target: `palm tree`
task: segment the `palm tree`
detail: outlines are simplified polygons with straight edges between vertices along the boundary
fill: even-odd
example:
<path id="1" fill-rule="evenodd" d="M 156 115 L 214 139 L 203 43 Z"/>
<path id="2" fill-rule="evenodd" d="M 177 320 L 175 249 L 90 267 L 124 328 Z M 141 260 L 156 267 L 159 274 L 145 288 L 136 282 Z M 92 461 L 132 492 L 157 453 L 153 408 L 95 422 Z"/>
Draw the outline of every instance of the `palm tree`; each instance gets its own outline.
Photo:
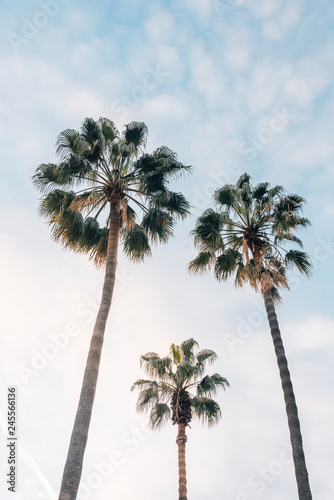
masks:
<path id="1" fill-rule="evenodd" d="M 56 145 L 60 162 L 56 164 L 43 164 L 38 167 L 33 177 L 34 183 L 43 194 L 40 205 L 40 212 L 49 222 L 54 240 L 62 243 L 64 247 L 80 253 L 87 253 L 97 266 L 105 265 L 105 274 L 101 302 L 93 332 L 77 411 L 61 485 L 59 500 L 75 500 L 79 485 L 97 381 L 105 328 L 114 290 L 118 247 L 120 241 L 126 255 L 134 261 L 140 261 L 151 254 L 150 243 L 167 242 L 172 235 L 176 218 L 185 218 L 189 213 L 189 204 L 183 195 L 169 190 L 169 182 L 192 168 L 179 162 L 176 154 L 164 145 L 149 154 L 143 152 L 148 134 L 146 124 L 139 122 L 133 122 L 125 126 L 122 134 L 117 130 L 113 122 L 105 118 L 94 119 L 86 118 L 83 123 L 80 131 L 68 129 L 59 135 Z M 100 226 L 100 221 L 105 222 L 104 226 Z"/>
<path id="2" fill-rule="evenodd" d="M 304 199 L 297 195 L 286 195 L 281 185 L 272 187 L 267 183 L 262 183 L 252 187 L 249 174 L 243 174 L 234 185 L 227 184 L 216 190 L 213 197 L 218 210 L 208 209 L 198 218 L 193 233 L 195 245 L 199 250 L 197 257 L 189 264 L 190 271 L 196 274 L 212 269 L 217 280 L 226 280 L 235 273 L 235 286 L 242 287 L 246 282 L 263 295 L 278 364 L 285 401 L 297 483 L 300 500 L 311 500 L 311 495 L 295 398 L 274 304 L 280 299 L 279 288 L 289 288 L 286 273 L 288 267 L 295 266 L 303 275 L 310 275 L 311 263 L 307 254 L 299 250 L 285 250 L 285 244 L 294 243 L 302 247 L 302 242 L 295 234 L 297 229 L 310 225 L 309 220 L 301 216 Z"/>
<path id="3" fill-rule="evenodd" d="M 187 441 L 186 430 L 194 415 L 210 427 L 218 422 L 221 416 L 220 406 L 212 398 L 219 387 L 225 388 L 229 385 L 226 379 L 216 373 L 211 376 L 207 375 L 203 377 L 207 363 L 211 364 L 218 356 L 211 350 L 205 349 L 195 353 L 194 350 L 199 344 L 192 338 L 178 345 L 171 344 L 170 355 L 161 359 L 156 353 L 151 352 L 141 357 L 141 365 L 151 378 L 147 380 L 141 379 L 134 383 L 131 390 L 140 389 L 137 405 L 137 412 L 149 412 L 150 424 L 151 428 L 158 429 L 171 419 L 173 424 L 178 424 L 178 432 L 176 440 L 178 448 L 179 485 L 179 500 L 187 500 L 187 492 L 185 446 Z M 191 394 L 192 390 L 196 390 L 196 395 Z"/>

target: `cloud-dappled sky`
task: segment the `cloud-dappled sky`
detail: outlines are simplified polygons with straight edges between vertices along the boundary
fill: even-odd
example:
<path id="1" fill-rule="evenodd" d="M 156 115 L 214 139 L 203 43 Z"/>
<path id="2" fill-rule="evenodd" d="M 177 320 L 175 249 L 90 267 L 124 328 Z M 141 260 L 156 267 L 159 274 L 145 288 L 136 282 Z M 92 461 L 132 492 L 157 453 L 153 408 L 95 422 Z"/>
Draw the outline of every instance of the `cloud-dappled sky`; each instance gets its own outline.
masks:
<path id="1" fill-rule="evenodd" d="M 84 257 L 65 252 L 50 239 L 49 229 L 37 212 L 39 195 L 29 179 L 38 164 L 55 161 L 55 139 L 64 128 L 78 128 L 85 117 L 106 116 L 120 128 L 133 120 L 146 122 L 149 130 L 148 152 L 163 144 L 177 152 L 181 162 L 195 166 L 193 174 L 179 181 L 175 188 L 184 192 L 192 206 L 192 217 L 177 225 L 176 236 L 168 245 L 154 248 L 153 258 L 141 265 L 130 264 L 120 251 L 117 286 L 107 327 L 99 380 L 86 454 L 79 499 L 171 499 L 177 496 L 177 469 L 176 428 L 171 425 L 154 434 L 146 428 L 146 418 L 135 413 L 136 394 L 129 392 L 133 381 L 141 377 L 138 357 L 150 350 L 166 355 L 170 345 L 194 336 L 202 348 L 213 348 L 219 357 L 212 369 L 229 379 L 232 388 L 217 396 L 224 415 L 217 428 L 207 430 L 194 422 L 188 433 L 187 453 L 188 493 L 190 500 L 293 500 L 297 497 L 283 397 L 274 353 L 262 299 L 249 289 L 235 290 L 232 283 L 217 283 L 212 276 L 191 277 L 186 264 L 196 255 L 189 234 L 198 215 L 211 205 L 212 191 L 248 171 L 254 182 L 269 181 L 306 198 L 305 214 L 313 225 L 300 235 L 315 267 L 310 280 L 290 274 L 291 289 L 277 310 L 298 404 L 307 462 L 314 499 L 329 500 L 334 497 L 333 458 L 333 373 L 334 143 L 333 139 L 334 5 L 330 0 L 285 2 L 281 0 L 188 0 L 168 1 L 2 0 L 1 5 L 0 83 L 1 197 L 0 225 L 1 293 L 0 492 L 5 499 L 14 497 L 7 491 L 6 404 L 8 385 L 18 387 L 18 465 L 17 500 L 53 500 L 57 498 L 104 274 Z"/>

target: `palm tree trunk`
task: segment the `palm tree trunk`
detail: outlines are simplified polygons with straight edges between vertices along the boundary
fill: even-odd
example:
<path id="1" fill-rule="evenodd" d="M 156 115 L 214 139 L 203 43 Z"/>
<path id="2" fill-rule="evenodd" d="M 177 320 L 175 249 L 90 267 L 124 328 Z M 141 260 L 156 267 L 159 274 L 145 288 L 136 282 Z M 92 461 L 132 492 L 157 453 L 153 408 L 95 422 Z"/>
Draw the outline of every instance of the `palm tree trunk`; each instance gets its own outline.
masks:
<path id="1" fill-rule="evenodd" d="M 276 314 L 275 309 L 270 290 L 268 290 L 263 293 L 265 305 L 278 364 L 285 401 L 287 415 L 294 462 L 296 479 L 298 488 L 299 500 L 312 500 L 312 496 L 310 488 L 304 453 L 298 413 L 294 393 L 284 349 Z"/>
<path id="2" fill-rule="evenodd" d="M 67 457 L 64 469 L 61 487 L 58 500 L 76 500 L 83 466 L 83 461 L 87 440 L 97 382 L 105 329 L 111 303 L 114 287 L 117 262 L 117 255 L 120 226 L 120 214 L 119 199 L 110 200 L 110 219 L 106 268 L 101 301 L 94 328 L 87 360 L 78 407 L 72 433 Z"/>
<path id="3" fill-rule="evenodd" d="M 187 441 L 187 437 L 185 431 L 185 425 L 179 422 L 178 427 L 178 435 L 176 439 L 176 442 L 178 446 L 178 458 L 179 480 L 179 500 L 187 500 L 187 488 L 186 471 L 185 450 L 185 446 Z"/>

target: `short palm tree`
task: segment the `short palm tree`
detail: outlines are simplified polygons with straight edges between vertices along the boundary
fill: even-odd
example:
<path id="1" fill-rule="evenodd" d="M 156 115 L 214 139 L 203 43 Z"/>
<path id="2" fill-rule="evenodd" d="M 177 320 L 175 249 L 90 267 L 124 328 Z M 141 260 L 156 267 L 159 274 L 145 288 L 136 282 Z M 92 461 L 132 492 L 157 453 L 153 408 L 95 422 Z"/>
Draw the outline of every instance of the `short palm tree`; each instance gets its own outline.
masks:
<path id="1" fill-rule="evenodd" d="M 309 225 L 309 220 L 300 215 L 304 201 L 299 195 L 286 195 L 282 186 L 270 187 L 269 183 L 261 183 L 253 187 L 248 174 L 244 174 L 234 185 L 227 184 L 214 192 L 214 200 L 218 210 L 208 209 L 198 218 L 193 233 L 195 245 L 199 250 L 199 254 L 189 265 L 190 272 L 197 274 L 212 269 L 217 280 L 226 280 L 235 273 L 235 286 L 240 287 L 247 283 L 263 295 L 276 355 L 284 394 L 299 496 L 299 500 L 312 500 L 304 454 L 300 426 L 294 393 L 276 314 L 274 303 L 279 300 L 279 288 L 288 288 L 286 273 L 288 267 L 295 266 L 303 275 L 310 275 L 311 265 L 308 255 L 300 250 L 285 250 L 286 244 L 295 243 L 302 247 L 302 242 L 295 234 L 296 230 Z"/>
<path id="2" fill-rule="evenodd" d="M 169 182 L 190 169 L 177 160 L 177 155 L 164 145 L 149 154 L 144 153 L 148 132 L 145 123 L 135 122 L 126 125 L 122 133 L 117 130 L 113 122 L 105 118 L 94 120 L 88 117 L 83 123 L 80 131 L 68 129 L 59 135 L 56 146 L 60 162 L 55 164 L 43 164 L 38 167 L 32 180 L 43 195 L 40 204 L 40 212 L 49 221 L 54 239 L 75 252 L 86 253 L 99 266 L 105 266 L 105 276 L 100 306 L 94 328 L 84 376 L 81 393 L 63 476 L 59 500 L 75 500 L 79 485 L 97 381 L 105 328 L 114 290 L 118 246 L 121 241 L 126 256 L 135 261 L 141 261 L 151 253 L 150 243 L 165 242 L 172 236 L 175 219 L 189 215 L 189 205 L 184 196 L 169 189 Z"/>
<path id="3" fill-rule="evenodd" d="M 178 433 L 176 441 L 178 448 L 179 485 L 179 500 L 187 500 L 186 461 L 185 462 L 186 429 L 194 416 L 210 426 L 218 422 L 221 416 L 220 406 L 212 398 L 219 387 L 225 388 L 229 385 L 226 379 L 216 373 L 211 376 L 207 375 L 203 377 L 207 363 L 211 364 L 218 356 L 211 350 L 205 349 L 195 353 L 195 349 L 199 346 L 193 338 L 185 341 L 179 346 L 172 344 L 170 350 L 170 356 L 161 358 L 155 353 L 150 352 L 141 357 L 141 365 L 151 378 L 147 380 L 140 379 L 132 385 L 132 390 L 140 389 L 137 405 L 137 412 L 149 412 L 150 426 L 154 429 L 158 429 L 169 420 L 178 425 Z M 191 391 L 195 391 L 195 396 Z"/>

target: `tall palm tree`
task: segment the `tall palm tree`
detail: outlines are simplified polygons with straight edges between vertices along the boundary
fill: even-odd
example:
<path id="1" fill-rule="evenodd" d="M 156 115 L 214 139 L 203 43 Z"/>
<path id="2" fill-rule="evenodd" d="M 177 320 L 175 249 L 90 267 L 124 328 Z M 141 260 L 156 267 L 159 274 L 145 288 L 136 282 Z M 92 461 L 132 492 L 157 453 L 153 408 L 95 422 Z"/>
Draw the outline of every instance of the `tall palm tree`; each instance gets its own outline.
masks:
<path id="1" fill-rule="evenodd" d="M 97 266 L 106 266 L 101 302 L 93 332 L 77 411 L 61 485 L 59 500 L 76 500 L 79 485 L 97 381 L 105 328 L 114 290 L 118 247 L 120 241 L 126 255 L 134 261 L 140 261 L 151 254 L 150 243 L 167 242 L 172 235 L 176 218 L 185 218 L 189 213 L 189 205 L 183 194 L 169 190 L 169 182 L 191 169 L 178 161 L 176 153 L 163 146 L 148 154 L 143 152 L 146 143 L 148 132 L 146 125 L 140 122 L 132 122 L 120 133 L 109 119 L 101 118 L 96 121 L 88 117 L 83 123 L 80 131 L 68 129 L 59 135 L 56 145 L 59 163 L 39 165 L 32 179 L 42 194 L 40 212 L 50 223 L 53 239 L 76 252 L 87 253 Z"/>
<path id="2" fill-rule="evenodd" d="M 243 174 L 234 185 L 227 184 L 214 192 L 214 199 L 217 209 L 208 209 L 198 218 L 193 233 L 195 245 L 199 250 L 197 257 L 188 265 L 191 273 L 199 273 L 213 269 L 216 280 L 226 280 L 235 273 L 235 286 L 242 287 L 246 282 L 263 295 L 278 364 L 285 401 L 298 489 L 300 500 L 311 500 L 311 495 L 295 398 L 274 304 L 279 298 L 279 288 L 289 288 L 286 273 L 288 267 L 295 266 L 303 275 L 310 275 L 311 263 L 307 254 L 299 250 L 285 250 L 286 244 L 294 243 L 302 247 L 302 242 L 294 233 L 299 229 L 309 225 L 309 220 L 301 216 L 304 199 L 297 195 L 286 195 L 281 185 L 272 187 L 267 183 L 262 183 L 252 187 L 249 174 Z"/>
<path id="3" fill-rule="evenodd" d="M 179 485 L 179 500 L 187 500 L 187 491 L 185 447 L 187 441 L 186 430 L 194 415 L 210 427 L 219 421 L 221 414 L 220 406 L 212 398 L 219 387 L 225 388 L 229 385 L 226 379 L 216 373 L 211 376 L 207 375 L 203 377 L 207 363 L 211 364 L 218 356 L 211 350 L 205 349 L 195 353 L 194 350 L 199 344 L 192 338 L 183 342 L 180 346 L 172 344 L 170 350 L 170 356 L 161 358 L 155 353 L 150 352 L 141 357 L 141 365 L 151 378 L 147 380 L 141 379 L 134 383 L 131 390 L 140 389 L 137 405 L 137 412 L 149 412 L 150 424 L 151 428 L 158 429 L 171 419 L 173 424 L 177 424 L 178 430 L 176 441 L 178 448 Z M 196 396 L 191 393 L 196 389 Z"/>

